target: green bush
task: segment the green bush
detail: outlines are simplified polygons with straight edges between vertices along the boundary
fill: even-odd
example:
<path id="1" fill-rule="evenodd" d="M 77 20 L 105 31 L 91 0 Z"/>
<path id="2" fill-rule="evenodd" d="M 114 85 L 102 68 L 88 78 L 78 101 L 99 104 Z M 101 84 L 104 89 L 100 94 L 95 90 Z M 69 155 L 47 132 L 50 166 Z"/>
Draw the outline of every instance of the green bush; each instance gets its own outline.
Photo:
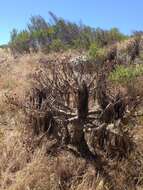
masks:
<path id="1" fill-rule="evenodd" d="M 109 31 L 108 37 L 108 41 L 115 42 L 113 41 L 117 42 L 115 41 L 121 41 L 127 39 L 127 36 L 123 35 L 119 30 L 118 28 L 111 28 Z"/>
<path id="2" fill-rule="evenodd" d="M 107 52 L 105 48 L 100 48 L 95 44 L 97 43 L 93 43 L 93 45 L 92 43 L 89 49 L 89 52 L 88 53 L 90 58 L 94 60 L 99 60 L 104 61 L 105 57 L 106 59 L 107 53 Z"/>
<path id="3" fill-rule="evenodd" d="M 29 52 L 31 49 L 35 51 L 48 49 L 48 51 L 59 51 L 62 49 L 70 48 L 82 50 L 89 50 L 91 57 L 95 58 L 99 56 L 101 59 L 102 55 L 104 58 L 104 49 L 97 49 L 99 48 L 103 48 L 106 46 L 113 44 L 113 42 L 121 41 L 121 40 L 126 36 L 121 33 L 120 33 L 118 29 L 114 28 L 110 30 L 103 30 L 99 28 L 96 29 L 82 24 L 78 24 L 67 21 L 61 18 L 56 17 L 53 13 L 50 13 L 53 22 L 48 22 L 43 18 L 40 16 L 33 16 L 30 20 L 30 22 L 25 30 L 18 32 L 15 28 L 11 33 L 10 48 L 15 51 L 21 53 L 25 52 Z"/>
<path id="4" fill-rule="evenodd" d="M 91 44 L 91 45 L 89 49 L 89 56 L 94 59 L 96 59 L 98 50 L 97 44 L 95 43 Z"/>
<path id="5" fill-rule="evenodd" d="M 143 74 L 143 65 L 133 65 L 131 66 L 126 67 L 124 66 L 117 66 L 117 67 L 114 71 L 110 73 L 109 79 L 114 82 L 125 84 L 132 81 L 138 77 L 142 76 Z"/>
<path id="6" fill-rule="evenodd" d="M 53 51 L 58 52 L 62 50 L 65 50 L 66 48 L 66 47 L 62 42 L 60 39 L 55 39 L 55 41 L 54 39 L 50 45 L 50 50 Z"/>
<path id="7" fill-rule="evenodd" d="M 15 37 L 11 43 L 10 44 L 11 49 L 12 49 L 18 52 L 19 53 L 28 53 L 30 52 L 30 48 L 29 44 L 30 40 L 30 36 L 28 32 L 26 31 L 22 31 L 19 35 L 15 36 Z"/>

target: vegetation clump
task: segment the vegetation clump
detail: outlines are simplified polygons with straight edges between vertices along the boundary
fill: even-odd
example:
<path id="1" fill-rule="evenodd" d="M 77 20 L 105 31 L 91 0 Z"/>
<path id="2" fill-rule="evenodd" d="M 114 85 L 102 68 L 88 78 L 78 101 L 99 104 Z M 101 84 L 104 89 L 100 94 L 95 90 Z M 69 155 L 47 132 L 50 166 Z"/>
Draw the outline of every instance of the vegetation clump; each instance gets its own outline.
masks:
<path id="1" fill-rule="evenodd" d="M 90 27 L 69 22 L 57 17 L 51 11 L 52 23 L 46 21 L 41 16 L 32 17 L 26 29 L 22 31 L 13 30 L 11 34 L 11 40 L 8 46 L 13 54 L 4 56 L 7 53 L 0 55 L 0 85 L 1 89 L 0 100 L 0 190 L 62 190 L 121 190 L 125 189 L 130 190 L 139 189 L 143 189 L 143 150 L 142 146 L 143 142 L 142 128 L 143 104 L 143 65 L 141 64 L 142 50 L 142 37 L 140 33 L 136 33 L 131 37 L 123 35 L 118 29 L 114 28 L 109 30 L 95 29 Z"/>
<path id="2" fill-rule="evenodd" d="M 9 43 L 9 46 L 13 53 L 28 53 L 31 51 L 45 51 L 43 52 L 59 51 L 67 49 L 72 49 L 87 50 L 91 47 L 92 49 L 93 44 L 97 44 L 97 46 L 101 48 L 110 44 L 126 39 L 127 37 L 120 32 L 117 28 L 113 28 L 109 31 L 103 30 L 99 28 L 95 29 L 88 26 L 76 24 L 65 20 L 61 18 L 59 18 L 52 13 L 51 12 L 49 13 L 52 19 L 52 24 L 51 22 L 47 22 L 43 17 L 39 16 L 35 16 L 31 17 L 30 22 L 25 30 L 18 32 L 15 28 L 11 33 L 11 39 Z"/>
<path id="3" fill-rule="evenodd" d="M 111 81 L 112 80 L 113 82 L 122 83 L 126 83 L 131 82 L 137 78 L 137 77 L 141 77 L 143 74 L 143 65 L 132 65 L 127 67 L 122 65 L 121 66 L 117 66 L 115 70 L 111 73 L 109 77 Z"/>

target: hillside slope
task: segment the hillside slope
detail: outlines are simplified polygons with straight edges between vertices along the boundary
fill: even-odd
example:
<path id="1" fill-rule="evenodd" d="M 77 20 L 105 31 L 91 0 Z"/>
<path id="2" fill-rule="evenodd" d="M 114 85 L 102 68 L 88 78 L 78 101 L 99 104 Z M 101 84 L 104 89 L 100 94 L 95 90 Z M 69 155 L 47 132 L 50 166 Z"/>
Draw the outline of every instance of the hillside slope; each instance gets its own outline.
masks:
<path id="1" fill-rule="evenodd" d="M 97 146 L 94 150 L 97 154 L 93 160 L 85 157 L 76 150 L 76 146 L 68 146 L 61 144 L 59 146 L 54 142 L 58 139 L 48 137 L 42 132 L 37 135 L 33 134 L 31 126 L 25 113 L 25 108 L 21 108 L 25 103 L 28 97 L 29 93 L 34 87 L 35 73 L 39 75 L 47 69 L 52 72 L 50 63 L 55 61 L 59 63 L 66 64 L 66 60 L 75 60 L 76 57 L 82 57 L 78 52 L 52 53 L 48 55 L 45 55 L 41 53 L 24 55 L 19 56 L 15 59 L 9 54 L 2 51 L 0 55 L 0 135 L 0 190 L 82 190 L 105 190 L 109 189 L 118 190 L 128 189 L 129 190 L 139 190 L 143 189 L 143 159 L 142 155 L 143 147 L 143 134 L 142 136 L 143 126 L 142 117 L 139 118 L 136 125 L 129 132 L 134 144 L 133 150 L 122 158 L 118 158 L 117 154 L 123 151 L 118 147 L 115 146 L 115 149 L 111 150 L 111 154 L 103 149 Z M 96 132 L 91 139 L 90 129 L 89 127 L 89 132 L 85 133 L 89 142 L 96 139 Z M 90 72 L 86 75 L 88 81 L 91 74 L 96 68 L 93 67 Z M 90 107 L 94 108 L 93 100 L 90 100 Z M 48 76 L 52 73 L 45 73 Z M 55 67 L 57 72 L 59 67 Z M 29 110 L 34 114 L 34 110 Z M 71 102 L 74 102 L 73 97 Z M 97 81 L 95 81 L 94 86 Z"/>

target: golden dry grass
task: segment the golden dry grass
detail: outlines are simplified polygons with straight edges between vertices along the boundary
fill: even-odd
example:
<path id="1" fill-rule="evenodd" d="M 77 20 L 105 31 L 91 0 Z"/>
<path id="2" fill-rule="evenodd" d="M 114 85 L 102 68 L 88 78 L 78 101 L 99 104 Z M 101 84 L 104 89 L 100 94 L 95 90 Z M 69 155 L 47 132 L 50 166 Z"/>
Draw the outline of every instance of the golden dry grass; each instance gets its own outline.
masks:
<path id="1" fill-rule="evenodd" d="M 23 113 L 17 108 L 12 107 L 5 102 L 5 93 L 14 95 L 20 99 L 23 99 L 27 90 L 31 87 L 31 74 L 35 72 L 39 69 L 39 62 L 44 62 L 41 64 L 46 64 L 46 60 L 51 59 L 55 59 L 60 56 L 64 58 L 65 54 L 52 54 L 47 56 L 42 54 L 36 54 L 21 56 L 14 60 L 10 55 L 1 53 L 3 57 L 2 58 L 0 53 L 0 59 L 6 59 L 1 66 L 0 64 L 0 90 L 1 88 L 0 97 L 0 190 L 106 190 L 110 189 L 110 182 L 104 180 L 106 179 L 96 172 L 93 165 L 89 162 L 82 158 L 76 157 L 68 151 L 62 150 L 58 152 L 55 156 L 47 155 L 47 148 L 50 142 L 46 142 L 43 140 L 40 146 L 36 146 L 35 143 L 37 141 L 37 137 L 33 137 L 31 131 L 25 126 Z M 138 156 L 134 154 L 130 155 L 129 160 L 124 160 L 120 162 L 116 162 L 112 167 L 111 171 L 107 168 L 116 184 L 116 190 L 121 190 L 125 189 L 130 190 L 138 189 L 139 190 L 143 189 L 142 182 L 143 174 L 143 170 L 139 170 L 140 173 L 137 185 L 129 183 L 132 176 L 136 177 L 136 169 L 138 169 L 138 163 L 142 168 L 143 160 L 141 155 L 137 157 Z M 134 132 L 136 137 L 136 142 L 141 137 L 139 145 L 140 147 L 143 142 L 143 136 L 139 134 L 143 129 L 141 126 L 140 129 Z M 110 160 L 111 164 L 112 160 Z"/>

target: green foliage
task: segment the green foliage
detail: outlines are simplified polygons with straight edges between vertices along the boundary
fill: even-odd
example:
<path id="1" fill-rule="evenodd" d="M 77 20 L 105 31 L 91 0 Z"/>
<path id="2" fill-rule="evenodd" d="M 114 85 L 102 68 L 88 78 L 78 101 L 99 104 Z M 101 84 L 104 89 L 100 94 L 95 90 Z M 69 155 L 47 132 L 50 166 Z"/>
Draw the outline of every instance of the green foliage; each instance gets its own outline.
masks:
<path id="1" fill-rule="evenodd" d="M 91 44 L 91 45 L 89 49 L 89 56 L 94 59 L 96 59 L 98 51 L 99 48 L 98 48 L 96 43 L 95 43 Z"/>
<path id="2" fill-rule="evenodd" d="M 99 48 L 96 43 L 95 43 L 91 44 L 91 45 L 89 49 L 89 55 L 90 59 L 97 60 L 104 60 L 107 55 L 107 52 L 105 48 Z"/>
<path id="3" fill-rule="evenodd" d="M 13 37 L 13 39 L 10 44 L 10 46 L 12 49 L 13 50 L 17 51 L 19 53 L 25 53 L 23 52 L 28 53 L 30 52 L 29 40 L 30 42 L 30 35 L 26 30 L 24 31 L 23 31 Z"/>
<path id="4" fill-rule="evenodd" d="M 119 30 L 118 28 L 113 28 L 109 30 L 109 39 L 107 40 L 115 42 L 113 41 L 117 42 L 115 41 L 121 41 L 127 39 L 127 36 L 123 35 Z"/>
<path id="5" fill-rule="evenodd" d="M 66 49 L 66 45 L 65 47 L 64 45 L 60 39 L 56 39 L 54 40 L 53 40 L 50 46 L 51 51 L 55 51 L 56 52 Z"/>
<path id="6" fill-rule="evenodd" d="M 6 44 L 2 44 L 4 45 L 0 45 L 0 48 L 3 49 L 7 49 L 8 47 L 8 45 Z"/>
<path id="7" fill-rule="evenodd" d="M 117 66 L 116 70 L 115 70 L 110 74 L 109 78 L 111 81 L 119 83 L 126 84 L 132 81 L 138 77 L 143 75 L 143 65 L 138 65 L 134 66 L 130 66 L 128 67 L 122 66 Z"/>
<path id="8" fill-rule="evenodd" d="M 41 29 L 44 30 L 48 28 L 48 25 L 44 18 L 43 18 L 40 16 L 32 16 L 30 19 L 30 24 L 28 24 L 28 30 L 31 32 L 41 30 Z"/>
<path id="9" fill-rule="evenodd" d="M 47 22 L 45 19 L 40 16 L 33 16 L 30 18 L 30 22 L 27 26 L 27 29 L 19 32 L 15 29 L 11 32 L 10 48 L 14 51 L 21 53 L 25 52 L 28 53 L 30 49 L 34 50 L 35 51 L 48 49 L 48 51 L 60 51 L 61 49 L 72 48 L 76 49 L 89 50 L 89 47 L 92 55 L 92 51 L 96 51 L 94 45 L 95 43 L 98 47 L 103 48 L 104 46 L 109 45 L 116 41 L 120 41 L 124 39 L 126 35 L 121 34 L 118 29 L 114 28 L 108 31 L 107 30 L 103 30 L 99 28 L 95 29 L 81 24 L 79 26 L 78 24 L 66 21 L 64 19 L 56 17 L 52 12 L 49 13 L 52 19 L 52 22 Z M 103 51 L 104 50 L 100 49 L 98 54 L 102 54 Z"/>
<path id="10" fill-rule="evenodd" d="M 10 35 L 11 35 L 11 40 L 13 43 L 16 38 L 18 34 L 18 31 L 15 29 L 13 29 Z"/>

